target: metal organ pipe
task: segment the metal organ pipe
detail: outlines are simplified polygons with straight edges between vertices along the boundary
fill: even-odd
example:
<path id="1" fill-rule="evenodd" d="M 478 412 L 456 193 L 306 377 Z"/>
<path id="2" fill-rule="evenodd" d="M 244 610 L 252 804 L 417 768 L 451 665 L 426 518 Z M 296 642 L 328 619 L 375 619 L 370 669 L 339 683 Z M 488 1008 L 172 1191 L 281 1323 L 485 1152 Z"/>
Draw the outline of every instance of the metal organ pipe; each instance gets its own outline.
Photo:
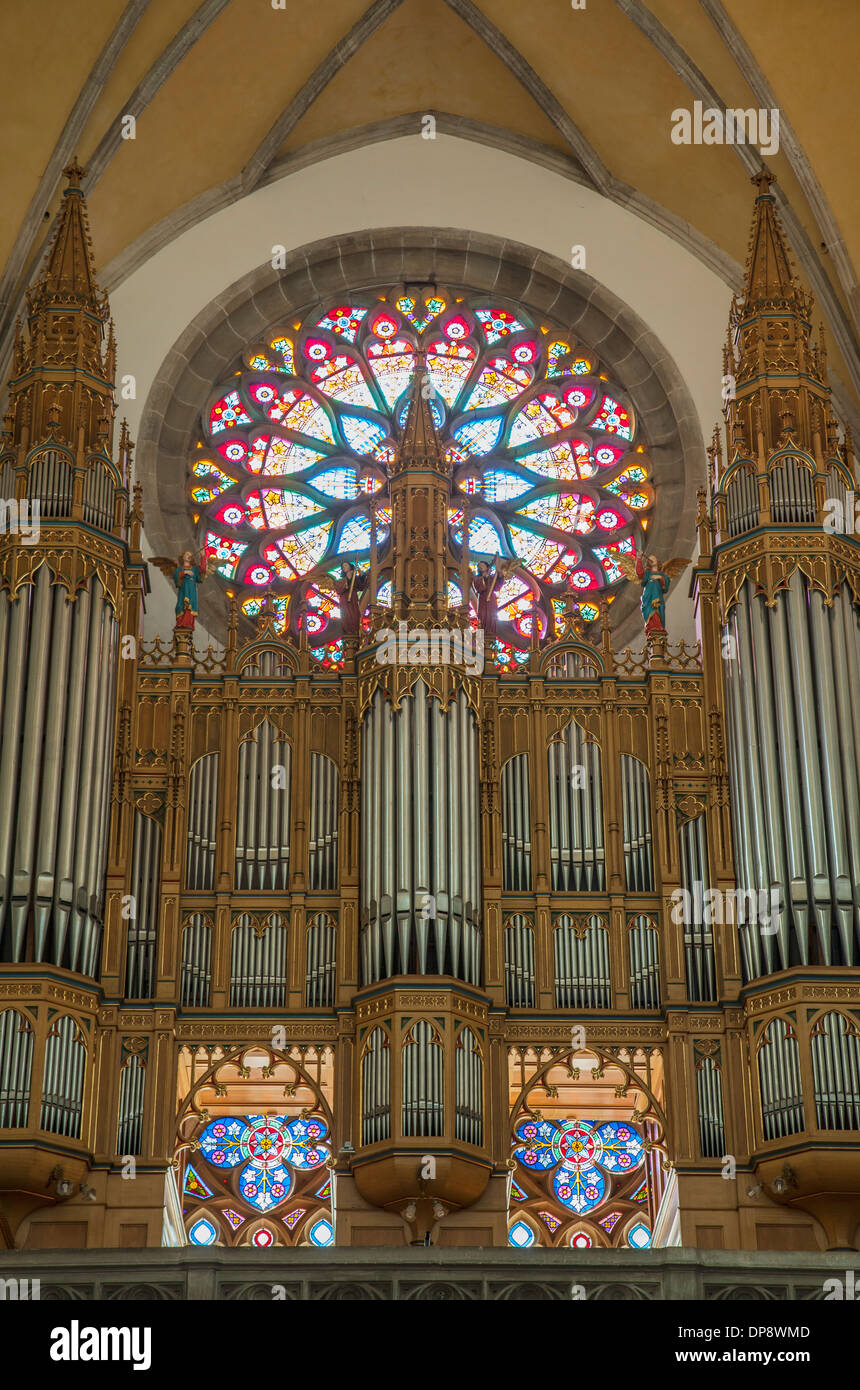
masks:
<path id="1" fill-rule="evenodd" d="M 561 739 L 551 743 L 548 751 L 551 853 L 553 888 L 557 891 L 602 891 L 605 886 L 605 857 L 603 823 L 601 758 L 599 745 L 587 738 L 585 732 L 574 720 L 565 727 Z"/>
<path id="2" fill-rule="evenodd" d="M 335 1000 L 337 927 L 331 917 L 325 913 L 319 913 L 309 922 L 307 933 L 306 1003 L 307 1007 L 333 1007 Z"/>
<path id="3" fill-rule="evenodd" d="M 733 610 L 731 631 L 737 638 L 737 660 L 725 662 L 735 858 L 738 888 L 756 896 L 769 917 L 776 898 L 780 906 L 776 936 L 748 924 L 740 933 L 745 981 L 795 964 L 854 965 L 860 954 L 860 725 L 860 641 L 855 607 L 844 585 L 831 606 L 798 572 L 768 610 L 746 583 Z"/>
<path id="4" fill-rule="evenodd" d="M 268 720 L 264 720 L 239 746 L 235 877 L 237 889 L 248 891 L 287 891 L 289 885 L 291 769 L 291 746 Z M 283 768 L 284 772 L 275 778 L 275 768 Z"/>
<path id="5" fill-rule="evenodd" d="M 557 1008 L 610 1008 L 611 994 L 609 952 L 609 936 L 602 917 L 594 913 L 584 931 L 575 927 L 572 919 L 565 915 L 558 918 L 553 931 L 553 941 L 555 972 L 555 1004 Z"/>
<path id="6" fill-rule="evenodd" d="M 194 913 L 188 918 L 182 934 L 182 951 L 180 997 L 182 1004 L 188 1007 L 208 1007 L 210 1000 L 212 930 L 208 920 L 202 913 Z"/>
<path id="7" fill-rule="evenodd" d="M 520 914 L 514 914 L 508 921 L 504 933 L 505 959 L 506 1001 L 510 1007 L 534 1007 L 535 993 L 534 931 L 528 919 Z"/>
<path id="8" fill-rule="evenodd" d="M 860 1130 L 860 1039 L 847 1018 L 835 1012 L 831 1012 L 818 1019 L 811 1037 L 811 1054 L 817 1126 L 821 1129 L 838 1130 Z"/>
<path id="9" fill-rule="evenodd" d="M 377 1027 L 370 1033 L 362 1058 L 361 1068 L 362 1088 L 362 1144 L 368 1145 L 390 1137 L 391 1132 L 390 1115 L 391 1082 L 390 1071 L 390 1047 L 387 1035 L 381 1027 Z"/>
<path id="10" fill-rule="evenodd" d="M 769 1140 L 801 1132 L 805 1128 L 798 1042 L 787 1021 L 777 1017 L 768 1024 L 757 1056 L 764 1139 Z"/>
<path id="11" fill-rule="evenodd" d="M 459 1034 L 455 1046 L 455 1135 L 457 1139 L 479 1147 L 483 1142 L 482 1060 L 475 1036 L 468 1027 L 464 1027 Z"/>
<path id="12" fill-rule="evenodd" d="M 696 1075 L 699 1122 L 700 1144 L 702 1157 L 709 1158 L 722 1157 L 725 1152 L 725 1140 L 722 1093 L 722 1077 L 719 1065 L 710 1057 L 697 1059 Z"/>
<path id="13" fill-rule="evenodd" d="M 53 1023 L 46 1042 L 40 1121 L 40 1129 L 72 1138 L 81 1138 L 82 1103 L 86 1058 L 86 1052 L 78 1026 L 70 1016 L 62 1016 Z"/>
<path id="14" fill-rule="evenodd" d="M 200 757 L 192 767 L 189 782 L 189 808 L 186 865 L 186 890 L 191 891 L 213 891 L 214 885 L 217 826 L 217 792 L 219 777 L 220 754 L 216 751 Z"/>
<path id="15" fill-rule="evenodd" d="M 0 1129 L 27 1127 L 33 1056 L 33 1030 L 26 1017 L 13 1009 L 6 1009 L 0 1015 Z"/>
<path id="16" fill-rule="evenodd" d="M 622 823 L 626 889 L 635 892 L 652 892 L 654 887 L 650 801 L 650 782 L 648 770 L 640 760 L 631 755 L 621 754 Z"/>
<path id="17" fill-rule="evenodd" d="M 530 891 L 531 885 L 530 804 L 529 792 L 528 754 L 522 753 L 511 758 L 503 765 L 501 777 L 502 809 L 503 887 L 513 891 Z"/>
<path id="18" fill-rule="evenodd" d="M 141 1147 L 146 1071 L 142 1059 L 137 1055 L 128 1058 L 122 1068 L 120 1082 L 119 1110 L 116 1145 L 116 1152 L 120 1155 L 135 1155 L 140 1153 Z"/>
<path id="19" fill-rule="evenodd" d="M 646 916 L 638 915 L 629 926 L 628 935 L 631 1004 L 632 1008 L 657 1009 L 660 1003 L 659 956 L 659 935 L 652 921 Z"/>
<path id="20" fill-rule="evenodd" d="M 398 974 L 447 974 L 478 985 L 481 965 L 479 825 L 477 725 L 462 692 L 445 711 L 420 680 L 412 694 L 404 696 L 395 712 L 378 691 L 362 724 L 362 806 L 361 962 L 363 984 Z"/>
<path id="21" fill-rule="evenodd" d="M 99 580 L 93 577 L 72 603 L 44 565 L 12 604 L 5 593 L 0 603 L 0 801 L 5 813 L 0 824 L 0 958 L 12 961 L 43 960 L 77 972 L 95 975 L 101 932 L 114 714 L 116 623 Z"/>
<path id="22" fill-rule="evenodd" d="M 688 995 L 691 1000 L 710 1000 L 715 998 L 715 972 L 712 925 L 706 924 L 704 914 L 704 899 L 710 888 L 705 819 L 704 814 L 692 820 L 684 823 L 679 831 L 681 879 L 690 911 L 685 913 L 684 934 L 686 972 Z"/>

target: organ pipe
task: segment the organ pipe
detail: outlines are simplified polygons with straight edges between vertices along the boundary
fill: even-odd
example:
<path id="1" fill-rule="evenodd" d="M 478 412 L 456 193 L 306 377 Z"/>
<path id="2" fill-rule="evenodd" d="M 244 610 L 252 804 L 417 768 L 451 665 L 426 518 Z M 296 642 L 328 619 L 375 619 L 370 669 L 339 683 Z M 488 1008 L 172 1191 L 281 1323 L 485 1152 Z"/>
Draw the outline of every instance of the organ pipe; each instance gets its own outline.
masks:
<path id="1" fill-rule="evenodd" d="M 235 869 L 237 891 L 287 891 L 289 883 L 291 770 L 291 747 L 268 720 L 264 720 L 239 747 L 236 850 Z"/>
<path id="2" fill-rule="evenodd" d="M 370 1033 L 362 1058 L 361 1070 L 362 1084 L 362 1144 L 368 1145 L 390 1137 L 391 1132 L 390 1111 L 391 1103 L 390 1046 L 388 1036 L 380 1026 Z"/>
<path id="3" fill-rule="evenodd" d="M 464 1027 L 459 1034 L 455 1047 L 455 1137 L 461 1141 L 478 1146 L 483 1144 L 482 1060 L 475 1036 L 468 1027 Z"/>
<path id="4" fill-rule="evenodd" d="M 528 754 L 522 753 L 511 758 L 504 764 L 501 775 L 502 813 L 503 887 L 512 891 L 531 891 L 531 865 L 529 767 Z"/>
<path id="5" fill-rule="evenodd" d="M 704 814 L 684 823 L 679 830 L 679 852 L 682 888 L 685 892 L 684 948 L 688 998 L 697 1001 L 716 999 L 713 925 L 705 920 L 705 905 L 710 886 L 705 818 Z"/>
<path id="6" fill-rule="evenodd" d="M 183 931 L 180 988 L 180 999 L 182 1004 L 189 1007 L 208 1007 L 210 1001 L 212 934 L 211 924 L 204 914 L 195 913 L 190 915 Z"/>
<path id="7" fill-rule="evenodd" d="M 287 929 L 286 920 L 279 913 L 272 913 L 262 928 L 257 927 L 249 914 L 242 914 L 233 929 L 230 986 L 230 1007 L 251 1007 L 264 1008 L 284 1006 L 286 1001 Z"/>
<path id="8" fill-rule="evenodd" d="M 504 933 L 506 1002 L 510 1007 L 535 1007 L 535 966 L 534 931 L 528 919 L 520 914 L 514 914 L 508 921 Z"/>
<path id="9" fill-rule="evenodd" d="M 193 765 L 189 781 L 189 804 L 186 864 L 186 889 L 190 891 L 210 891 L 214 890 L 217 825 L 217 795 L 219 780 L 220 753 L 214 752 L 202 757 Z"/>
<path id="10" fill-rule="evenodd" d="M 25 1127 L 28 1122 L 28 1116 L 33 1056 L 33 1029 L 25 1016 L 11 1008 L 0 1013 L 0 1129 Z"/>
<path id="11" fill-rule="evenodd" d="M 787 1020 L 776 1018 L 767 1026 L 757 1056 L 763 1133 L 765 1140 L 780 1138 L 805 1130 L 798 1041 Z"/>
<path id="12" fill-rule="evenodd" d="M 711 1057 L 699 1057 L 696 1064 L 696 1078 L 701 1156 L 705 1158 L 722 1157 L 725 1152 L 725 1142 L 722 1088 L 722 1074 L 719 1064 Z"/>
<path id="13" fill-rule="evenodd" d="M 629 969 L 630 973 L 630 1002 L 632 1008 L 655 1009 L 660 1006 L 659 936 L 653 921 L 645 915 L 639 915 L 630 922 L 628 929 Z"/>
<path id="14" fill-rule="evenodd" d="M 480 879 L 477 727 L 462 692 L 445 711 L 420 679 L 395 712 L 378 691 L 362 725 L 361 971 L 363 984 L 397 974 L 447 974 L 474 984 L 480 983 L 481 964 Z"/>
<path id="15" fill-rule="evenodd" d="M 83 1092 L 86 1060 L 86 1050 L 78 1026 L 70 1016 L 62 1016 L 53 1023 L 46 1042 L 40 1118 L 40 1129 L 78 1140 L 81 1136 Z"/>
<path id="16" fill-rule="evenodd" d="M 308 1007 L 332 1007 L 335 1001 L 337 928 L 331 917 L 325 913 L 319 913 L 309 922 L 307 930 L 307 956 L 305 1002 Z"/>
<path id="17" fill-rule="evenodd" d="M 626 889 L 632 892 L 651 892 L 654 888 L 651 812 L 650 807 L 650 780 L 648 770 L 640 760 L 622 753 L 620 761 L 622 798 L 622 826 Z"/>
<path id="18" fill-rule="evenodd" d="M 577 926 L 569 915 L 558 918 L 553 931 L 553 941 L 555 972 L 555 1003 L 557 1008 L 609 1008 L 611 1004 L 609 949 L 609 934 L 602 918 L 596 914 L 591 916 L 587 924 Z"/>
<path id="19" fill-rule="evenodd" d="M 812 1031 L 811 1040 L 812 1067 L 817 1128 L 832 1130 L 860 1130 L 860 1038 L 855 1025 L 842 1015 L 831 1011 L 819 1019 Z"/>
<path id="20" fill-rule="evenodd" d="M 121 1070 L 118 1124 L 117 1130 L 116 1151 L 118 1155 L 138 1155 L 141 1150 L 146 1071 L 145 1064 L 141 1057 L 135 1055 L 128 1058 Z"/>
<path id="21" fill-rule="evenodd" d="M 402 1132 L 403 1136 L 428 1137 L 442 1135 L 444 1126 L 443 1079 L 443 1046 L 434 1028 L 423 1019 L 415 1023 L 404 1041 L 402 1053 Z"/>
<path id="22" fill-rule="evenodd" d="M 131 885 L 131 915 L 128 922 L 125 992 L 127 998 L 151 998 L 154 990 L 157 934 L 160 902 L 162 840 L 162 827 L 153 817 L 145 815 L 136 809 L 134 819 Z"/>
<path id="23" fill-rule="evenodd" d="M 116 675 L 116 622 L 97 577 L 70 602 L 62 586 L 53 584 L 51 572 L 43 565 L 13 603 L 6 593 L 0 595 L 0 799 L 5 813 L 0 821 L 0 957 L 10 961 L 41 960 L 91 976 L 96 972 L 101 939 Z"/>
<path id="24" fill-rule="evenodd" d="M 601 762 L 600 748 L 575 721 L 571 721 L 564 730 L 560 739 L 551 743 L 548 749 L 550 810 L 550 834 L 553 889 L 557 891 L 593 892 L 605 889 L 605 857 L 603 823 Z"/>
<path id="25" fill-rule="evenodd" d="M 309 887 L 311 891 L 336 891 L 338 880 L 337 847 L 338 823 L 338 786 L 339 776 L 337 766 L 329 757 L 312 752 L 310 767 L 311 778 L 310 795 L 309 861 Z"/>
<path id="26" fill-rule="evenodd" d="M 854 965 L 860 956 L 860 736 L 856 711 L 860 690 L 860 638 L 855 608 L 844 584 L 830 607 L 797 571 L 785 591 L 777 594 L 772 609 L 765 606 L 747 582 L 741 591 L 727 633 L 733 640 L 738 659 L 725 662 L 733 823 L 738 889 L 757 898 L 778 927 L 775 933 L 759 930 L 760 923 L 748 923 L 739 929 L 745 981 L 797 964 Z"/>

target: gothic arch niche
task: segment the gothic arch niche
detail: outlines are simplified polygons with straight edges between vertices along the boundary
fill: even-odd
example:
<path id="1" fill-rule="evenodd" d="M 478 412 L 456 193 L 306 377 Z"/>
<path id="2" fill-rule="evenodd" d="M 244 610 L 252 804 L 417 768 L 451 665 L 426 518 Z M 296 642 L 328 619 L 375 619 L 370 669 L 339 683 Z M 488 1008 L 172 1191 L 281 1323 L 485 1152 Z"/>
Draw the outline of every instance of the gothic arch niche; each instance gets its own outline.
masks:
<path id="1" fill-rule="evenodd" d="M 500 239 L 484 238 L 485 249 L 476 254 L 465 233 L 426 231 L 426 244 L 415 246 L 415 232 L 366 232 L 342 242 L 337 237 L 293 253 L 285 270 L 277 274 L 267 265 L 252 272 L 203 310 L 178 340 L 154 382 L 141 419 L 138 468 L 155 481 L 148 516 L 148 538 L 153 548 L 166 552 L 187 540 L 185 479 L 204 407 L 213 407 L 223 394 L 201 397 L 200 379 L 215 386 L 250 365 L 236 350 L 237 336 L 251 349 L 280 325 L 309 321 L 355 299 L 367 305 L 395 286 L 402 295 L 415 281 L 425 285 L 434 277 L 434 262 L 444 263 L 447 292 L 475 306 L 481 297 L 515 313 L 518 307 L 535 326 L 534 340 L 542 347 L 560 336 L 594 359 L 590 342 L 605 344 L 598 366 L 632 406 L 641 438 L 660 446 L 653 477 L 660 496 L 647 539 L 658 553 L 693 547 L 694 487 L 702 480 L 703 449 L 691 400 L 680 373 L 643 322 L 605 288 L 554 258 Z M 618 592 L 613 621 L 621 641 L 637 633 L 636 593 L 626 584 Z M 214 584 L 201 590 L 201 621 L 222 641 L 225 630 L 225 605 Z M 583 414 L 600 414 L 600 404 L 592 398 Z M 576 325 L 588 314 L 589 331 L 580 335 Z M 317 293 L 308 297 L 308 270 Z M 163 405 L 171 401 L 168 426 Z M 317 333 L 324 343 L 328 328 Z"/>
<path id="2" fill-rule="evenodd" d="M 662 1107 L 663 1059 L 660 1048 L 624 1047 L 604 1049 L 593 1045 L 579 1048 L 521 1046 L 508 1049 L 511 1110 L 512 1176 L 508 1243 L 523 1248 L 532 1243 L 583 1249 L 624 1246 L 642 1249 L 648 1247 L 667 1182 L 666 1121 Z M 518 1221 L 537 1235 L 530 1243 Z"/>
<path id="3" fill-rule="evenodd" d="M 333 1119 L 329 1101 L 333 1090 L 333 1053 L 331 1047 L 308 1045 L 279 1048 L 253 1042 L 233 1049 L 192 1044 L 181 1048 L 178 1084 L 179 1105 L 173 1164 L 187 1240 L 193 1244 L 249 1245 L 255 1247 L 326 1243 L 308 1239 L 310 1230 L 321 1221 L 332 1223 L 331 1154 Z"/>

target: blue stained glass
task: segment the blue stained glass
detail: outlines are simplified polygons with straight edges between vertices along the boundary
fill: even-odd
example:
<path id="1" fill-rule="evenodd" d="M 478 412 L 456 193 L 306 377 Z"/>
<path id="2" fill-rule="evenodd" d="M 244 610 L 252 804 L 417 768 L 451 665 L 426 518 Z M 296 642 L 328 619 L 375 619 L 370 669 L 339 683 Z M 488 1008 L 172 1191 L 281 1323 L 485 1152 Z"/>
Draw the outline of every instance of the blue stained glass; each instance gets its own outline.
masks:
<path id="1" fill-rule="evenodd" d="M 502 502 L 516 499 L 532 488 L 532 483 L 514 474 L 497 470 L 489 470 L 483 476 L 483 486 L 481 490 L 481 495 L 491 502 Z"/>
<path id="2" fill-rule="evenodd" d="M 503 554 L 505 549 L 500 534 L 489 520 L 481 516 L 470 518 L 469 529 L 469 550 L 471 556 L 488 557 L 494 557 L 499 554 Z M 462 523 L 454 528 L 455 539 L 460 540 L 462 535 Z"/>
<path id="3" fill-rule="evenodd" d="M 200 1138 L 200 1149 L 209 1162 L 218 1167 L 230 1168 L 239 1164 L 244 1157 L 241 1142 L 247 1128 L 244 1120 L 226 1118 L 213 1121 L 204 1130 Z"/>
<path id="4" fill-rule="evenodd" d="M 558 1156 L 553 1151 L 553 1143 L 558 1133 L 557 1127 L 549 1121 L 528 1119 L 522 1122 L 515 1131 L 516 1137 L 523 1141 L 514 1151 L 514 1156 L 526 1167 L 535 1171 L 542 1171 L 554 1167 L 559 1161 Z"/>
<path id="5" fill-rule="evenodd" d="M 249 1162 L 239 1176 L 239 1192 L 248 1203 L 262 1212 L 270 1210 L 285 1200 L 291 1190 L 293 1179 L 288 1167 L 282 1163 L 271 1163 L 255 1159 Z"/>
<path id="6" fill-rule="evenodd" d="M 513 1179 L 511 1189 L 511 1195 L 513 1200 L 520 1201 L 528 1200 L 528 1195 Z"/>
<path id="7" fill-rule="evenodd" d="M 558 1200 L 571 1209 L 582 1213 L 593 1209 L 602 1201 L 606 1188 L 605 1178 L 597 1167 L 592 1166 L 584 1168 L 577 1165 L 563 1165 L 553 1176 L 553 1187 Z"/>
<path id="8" fill-rule="evenodd" d="M 639 1222 L 629 1230 L 626 1237 L 628 1245 L 634 1248 L 641 1249 L 647 1248 L 651 1246 L 652 1238 L 651 1232 L 647 1226 L 643 1223 Z"/>
<path id="9" fill-rule="evenodd" d="M 486 454 L 496 447 L 501 436 L 504 420 L 500 415 L 466 423 L 453 431 L 455 441 L 475 455 L 481 456 Z"/>
<path id="10" fill-rule="evenodd" d="M 341 415 L 340 420 L 341 431 L 348 445 L 355 453 L 363 455 L 371 452 L 375 446 L 385 437 L 386 432 L 382 426 L 376 422 L 359 416 Z"/>
<path id="11" fill-rule="evenodd" d="M 292 1166 L 301 1169 L 310 1169 L 320 1167 L 328 1157 L 330 1151 L 322 1142 L 327 1133 L 327 1123 L 320 1117 L 315 1115 L 307 1118 L 300 1117 L 289 1122 L 285 1127 L 293 1143 L 293 1147 L 289 1154 L 289 1161 Z"/>
<path id="12" fill-rule="evenodd" d="M 641 1138 L 634 1128 L 626 1123 L 611 1121 L 600 1125 L 596 1132 L 603 1146 L 602 1167 L 611 1172 L 632 1171 L 643 1163 L 645 1154 Z"/>
<path id="13" fill-rule="evenodd" d="M 510 1227 L 508 1239 L 509 1244 L 517 1248 L 527 1248 L 533 1246 L 536 1241 L 536 1236 L 534 1231 L 523 1221 L 517 1221 Z"/>
<path id="14" fill-rule="evenodd" d="M 361 494 L 362 490 L 358 485 L 357 472 L 355 468 L 340 467 L 342 468 L 328 469 L 308 480 L 310 486 L 330 497 L 348 500 L 354 500 Z"/>
<path id="15" fill-rule="evenodd" d="M 330 1222 L 324 1219 L 321 1219 L 313 1225 L 308 1233 L 308 1238 L 312 1244 L 321 1247 L 325 1247 L 332 1244 L 334 1240 L 334 1232 Z"/>
<path id="16" fill-rule="evenodd" d="M 189 1238 L 196 1245 L 205 1246 L 213 1244 L 217 1241 L 218 1231 L 212 1222 L 205 1218 L 201 1218 L 192 1225 L 188 1232 Z"/>
<path id="17" fill-rule="evenodd" d="M 337 545 L 337 554 L 341 555 L 356 552 L 360 553 L 369 551 L 371 543 L 371 523 L 369 518 L 364 516 L 356 516 L 348 520 L 344 526 Z M 381 544 L 388 535 L 388 528 L 381 519 L 377 517 L 376 531 L 377 545 Z"/>

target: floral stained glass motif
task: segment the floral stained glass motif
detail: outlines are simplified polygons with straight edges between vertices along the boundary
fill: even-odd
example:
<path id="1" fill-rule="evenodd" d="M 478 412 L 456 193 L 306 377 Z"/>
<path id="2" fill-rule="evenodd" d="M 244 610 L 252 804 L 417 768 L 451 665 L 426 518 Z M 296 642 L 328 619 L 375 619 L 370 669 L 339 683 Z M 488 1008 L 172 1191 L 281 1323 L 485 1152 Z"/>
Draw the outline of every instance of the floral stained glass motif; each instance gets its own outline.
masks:
<path id="1" fill-rule="evenodd" d="M 280 630 L 296 633 L 306 622 L 313 652 L 334 668 L 342 630 L 339 604 L 309 610 L 302 593 L 305 583 L 329 584 L 346 560 L 366 565 L 370 556 L 372 499 L 387 497 L 387 473 L 397 456 L 408 407 L 408 395 L 419 370 L 451 479 L 452 500 L 465 499 L 470 564 L 501 555 L 519 573 L 529 597 L 499 613 L 499 640 L 517 654 L 527 649 L 531 630 L 552 631 L 563 599 L 586 588 L 598 592 L 625 582 L 615 552 L 637 548 L 643 515 L 655 505 L 648 460 L 636 440 L 635 412 L 589 354 L 511 305 L 435 290 L 353 298 L 323 306 L 299 326 L 276 328 L 244 353 L 245 369 L 222 386 L 202 411 L 200 442 L 190 465 L 189 502 L 215 574 L 236 590 L 244 612 L 265 592 L 279 605 Z M 380 589 L 391 576 L 390 531 L 376 505 Z M 463 543 L 463 510 L 452 504 L 449 520 L 454 561 Z"/>
<path id="2" fill-rule="evenodd" d="M 580 1215 L 591 1213 L 607 1198 L 609 1179 L 632 1172 L 644 1163 L 645 1152 L 642 1138 L 633 1125 L 615 1121 L 597 1124 L 577 1119 L 564 1119 L 557 1122 L 529 1117 L 520 1122 L 515 1131 L 514 1157 L 528 1172 L 552 1174 L 552 1191 L 561 1205 Z"/>
<path id="3" fill-rule="evenodd" d="M 282 1204 L 290 1194 L 294 1183 L 294 1170 L 304 1170 L 322 1166 L 329 1155 L 328 1147 L 322 1142 L 327 1132 L 326 1122 L 319 1116 L 289 1118 L 281 1116 L 250 1116 L 244 1117 L 227 1117 L 209 1122 L 200 1137 L 200 1152 L 213 1167 L 222 1170 L 243 1166 L 238 1178 L 238 1191 L 246 1203 L 262 1212 L 267 1212 Z"/>

